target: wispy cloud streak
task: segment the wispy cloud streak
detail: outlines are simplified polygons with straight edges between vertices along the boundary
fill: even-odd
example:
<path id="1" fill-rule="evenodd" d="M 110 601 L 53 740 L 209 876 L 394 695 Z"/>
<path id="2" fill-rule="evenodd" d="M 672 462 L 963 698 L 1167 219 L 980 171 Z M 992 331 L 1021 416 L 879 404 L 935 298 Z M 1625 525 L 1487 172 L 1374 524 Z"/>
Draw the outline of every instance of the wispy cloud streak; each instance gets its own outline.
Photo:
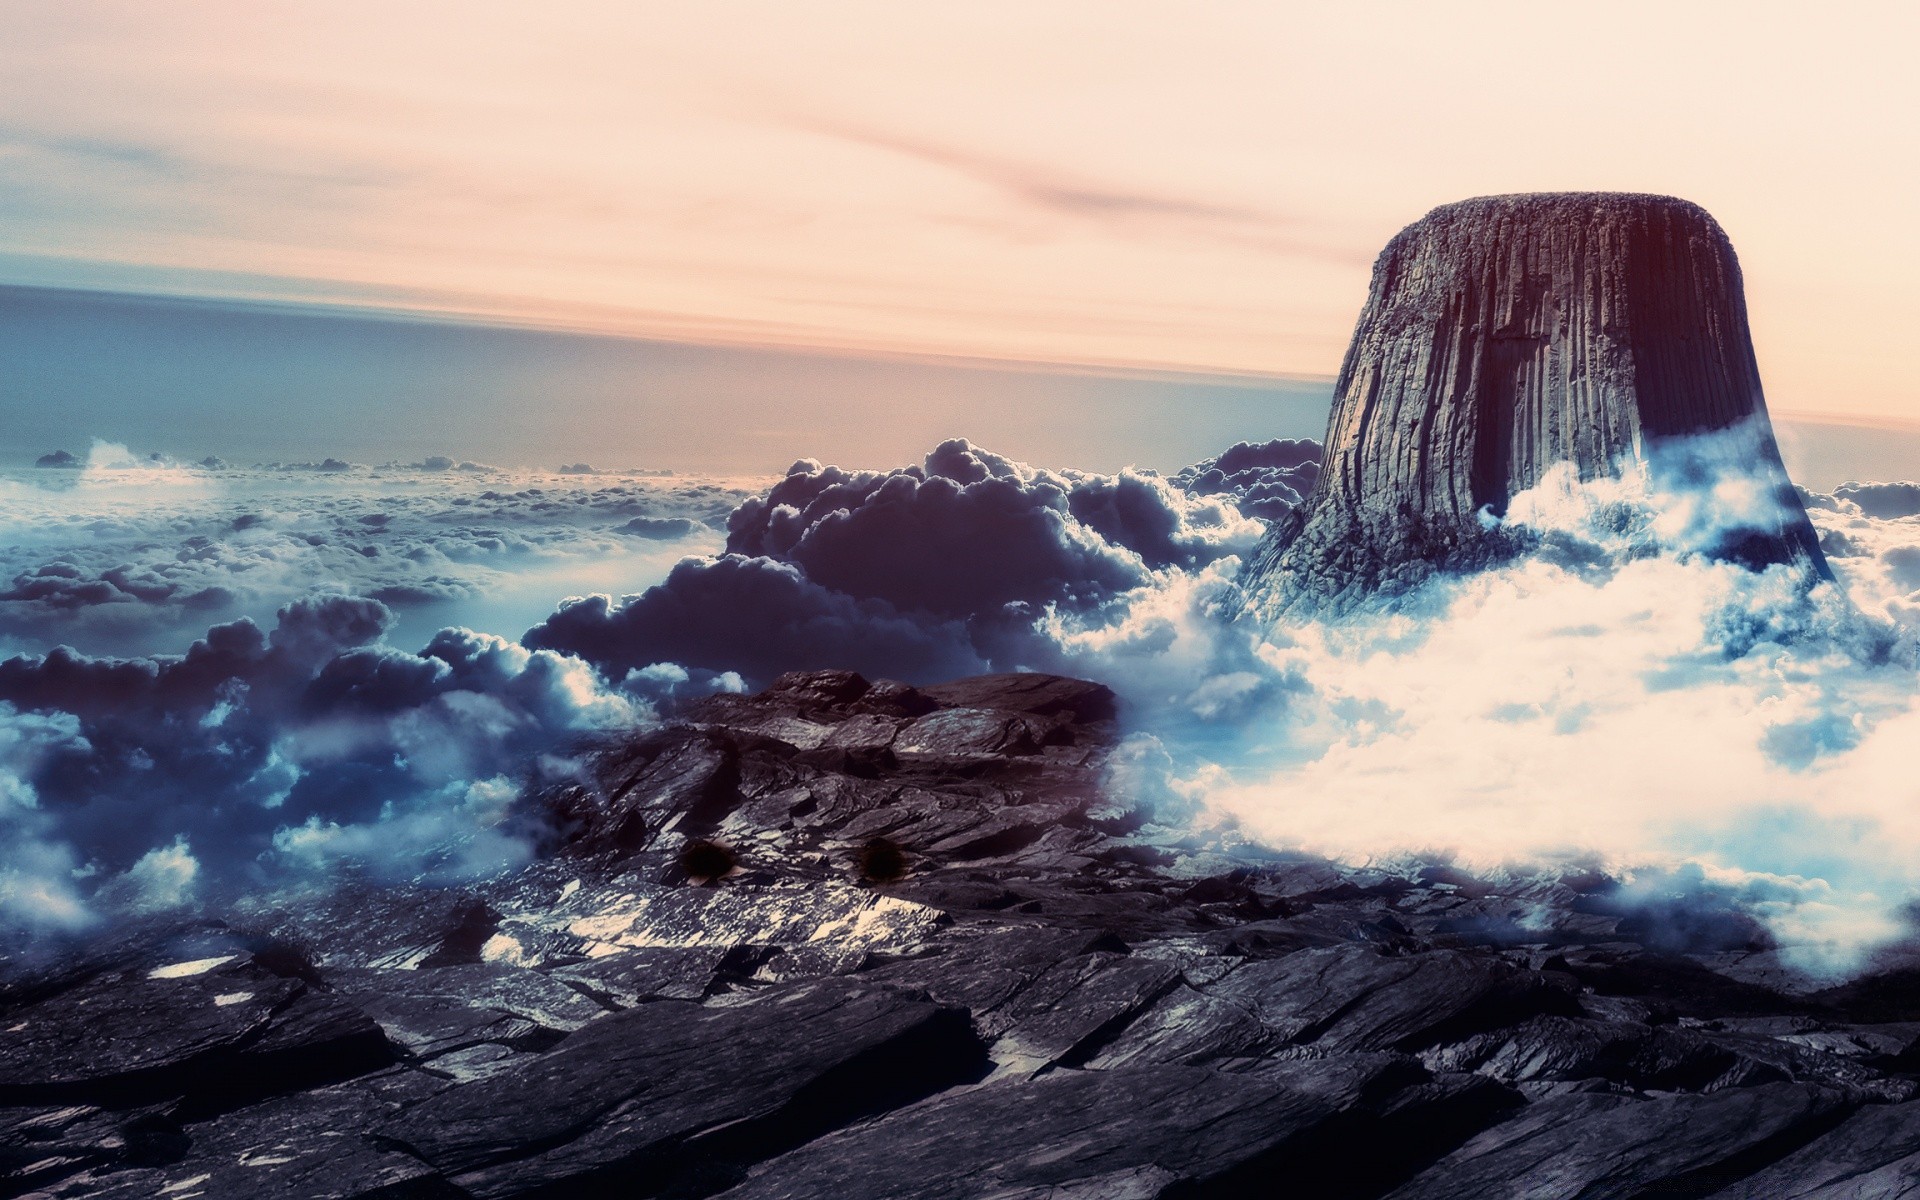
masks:
<path id="1" fill-rule="evenodd" d="M 1256 206 L 1231 204 L 1102 182 L 1014 158 L 955 146 L 928 139 L 837 120 L 799 119 L 793 123 L 802 130 L 945 168 L 994 189 L 1017 205 L 1046 215 L 1108 226 L 1115 236 L 1150 235 L 1215 239 L 1256 247 L 1274 254 L 1308 257 L 1352 265 L 1370 262 L 1372 251 L 1330 234 L 1310 236 L 1317 223 Z"/>

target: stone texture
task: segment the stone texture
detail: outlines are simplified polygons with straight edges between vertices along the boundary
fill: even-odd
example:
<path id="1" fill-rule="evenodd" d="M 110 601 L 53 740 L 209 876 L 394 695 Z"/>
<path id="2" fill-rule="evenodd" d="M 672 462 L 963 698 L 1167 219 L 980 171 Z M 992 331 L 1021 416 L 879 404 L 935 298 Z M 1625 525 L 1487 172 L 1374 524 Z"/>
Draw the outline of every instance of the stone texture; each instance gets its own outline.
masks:
<path id="1" fill-rule="evenodd" d="M 244 956 L 222 956 L 99 975 L 48 998 L 8 1011 L 0 1022 L 0 1104 L 96 1104 L 122 1106 L 187 1095 L 216 1106 L 238 1097 L 296 1089 L 392 1062 L 393 1051 L 372 1021 L 329 996 L 312 992 L 305 981 L 273 974 Z"/>
<path id="2" fill-rule="evenodd" d="M 1602 1094 L 1568 1095 L 1540 1101 L 1473 1139 L 1390 1196 L 1390 1200 L 1548 1200 L 1667 1195 L 1709 1196 L 1752 1170 L 1753 1165 L 1790 1150 L 1847 1112 L 1837 1093 L 1805 1085 L 1778 1083 L 1701 1095 L 1671 1096 L 1648 1099 Z"/>
<path id="3" fill-rule="evenodd" d="M 708 996 L 733 963 L 736 975 L 746 964 L 732 947 L 710 945 L 685 947 L 647 947 L 626 949 L 616 953 L 554 968 L 548 975 L 611 1008 L 630 1008 L 645 1002 L 664 999 L 700 1000 Z"/>
<path id="4" fill-rule="evenodd" d="M 887 1200 L 909 1196 L 932 1200 L 1025 1196 L 1170 1196 L 1204 1183 L 1231 1195 L 1261 1177 L 1283 1179 L 1299 1166 L 1288 1159 L 1314 1160 L 1314 1143 L 1336 1119 L 1361 1107 L 1368 1092 L 1390 1086 L 1404 1065 L 1384 1054 L 1278 1065 L 1265 1072 L 1234 1074 L 1187 1067 L 1056 1073 L 1029 1083 L 993 1084 L 904 1110 L 866 1127 L 837 1134 L 769 1163 L 742 1186 L 724 1194 L 731 1200 Z"/>
<path id="5" fill-rule="evenodd" d="M 545 975 L 508 966 L 477 964 L 435 969 L 407 970 L 346 967 L 327 976 L 340 996 L 376 1021 L 389 1039 L 420 1061 L 430 1062 L 447 1053 L 488 1044 L 514 1049 L 534 1049 L 549 1045 L 608 1011 L 587 995 Z"/>
<path id="6" fill-rule="evenodd" d="M 457 1087 L 414 1108 L 383 1130 L 476 1197 L 509 1196 L 540 1188 L 580 1185 L 618 1169 L 634 1195 L 651 1195 L 705 1176 L 724 1177 L 738 1165 L 849 1120 L 978 1076 L 985 1059 L 964 1014 L 882 987 L 831 980 L 777 990 L 746 1005 L 718 1009 L 668 1001 L 609 1016 L 514 1071 Z"/>
<path id="7" fill-rule="evenodd" d="M 188 1149 L 177 1161 L 81 1175 L 40 1193 L 48 1197 L 100 1197 L 104 1200 L 151 1200 L 156 1197 L 184 1200 L 431 1200 L 458 1196 L 458 1192 L 420 1159 L 369 1136 L 370 1129 L 448 1086 L 444 1082 L 413 1071 L 396 1070 L 327 1088 L 281 1098 L 229 1114 L 216 1121 L 184 1125 L 177 1135 Z"/>
<path id="8" fill-rule="evenodd" d="M 1920 1196 L 1920 1103 L 1862 1109 L 1836 1128 L 1753 1175 L 1722 1192 L 1723 1200 L 1892 1200 Z"/>
<path id="9" fill-rule="evenodd" d="M 1269 618 L 1300 605 L 1340 607 L 1376 593 L 1402 591 L 1438 570 L 1477 569 L 1512 553 L 1517 543 L 1486 528 L 1480 513 L 1502 514 L 1510 497 L 1541 482 L 1554 463 L 1569 463 L 1581 479 L 1611 474 L 1665 439 L 1745 426 L 1750 443 L 1742 461 L 1773 484 L 1779 518 L 1732 536 L 1717 551 L 1751 565 L 1798 560 L 1824 573 L 1824 558 L 1781 464 L 1768 421 L 1749 331 L 1739 266 L 1725 233 L 1702 208 L 1671 197 L 1608 193 L 1486 196 L 1440 207 L 1396 236 L 1376 260 L 1371 288 L 1337 381 L 1321 474 L 1307 504 L 1276 522 L 1249 562 L 1245 580 L 1256 613 Z"/>

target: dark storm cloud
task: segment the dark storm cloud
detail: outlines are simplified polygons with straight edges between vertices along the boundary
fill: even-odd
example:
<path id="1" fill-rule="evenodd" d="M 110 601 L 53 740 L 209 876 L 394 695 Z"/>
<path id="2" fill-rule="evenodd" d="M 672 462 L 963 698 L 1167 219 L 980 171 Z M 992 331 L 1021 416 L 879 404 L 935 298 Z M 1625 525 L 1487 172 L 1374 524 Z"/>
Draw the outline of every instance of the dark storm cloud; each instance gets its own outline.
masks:
<path id="1" fill-rule="evenodd" d="M 1835 498 L 1853 503 L 1868 516 L 1882 520 L 1903 518 L 1920 515 L 1920 484 L 1909 482 L 1890 483 L 1845 483 L 1834 489 Z"/>
<path id="2" fill-rule="evenodd" d="M 730 520 L 727 551 L 793 562 L 814 582 L 852 596 L 885 600 L 902 609 L 962 618 L 1012 603 L 1086 605 L 1148 582 L 1150 569 L 1171 565 L 1196 567 L 1232 551 L 1232 516 L 1217 507 L 1195 506 L 1156 476 L 1128 472 L 1107 476 L 1040 471 L 954 439 L 937 447 L 920 466 L 885 472 L 849 472 L 804 460 L 765 497 L 743 503 Z"/>
<path id="3" fill-rule="evenodd" d="M 1048 612 L 1088 613 L 1245 549 L 1261 530 L 1226 497 L 1194 497 L 1147 472 L 1100 475 L 1035 470 L 956 440 L 904 471 L 854 473 L 803 462 L 762 498 L 703 481 L 488 476 L 464 487 L 444 465 L 362 469 L 290 492 L 258 472 L 223 472 L 218 490 L 165 489 L 104 505 L 57 544 L 91 549 L 27 565 L 6 600 L 39 633 L 56 638 L 77 612 L 147 613 L 154 630 L 221 598 L 215 579 L 245 600 L 325 580 L 348 593 L 287 601 L 269 623 L 240 619 L 213 626 L 182 655 L 84 653 L 65 648 L 0 660 L 0 769 L 32 802 L 0 814 L 13 843 L 0 871 L 27 872 L 77 909 L 151 878 L 189 881 L 197 893 L 350 862 L 377 874 L 476 871 L 525 850 L 489 825 L 536 763 L 560 757 L 580 731 L 647 720 L 654 707 L 799 667 L 850 667 L 878 676 L 941 679 L 1003 666 L 1055 664 L 1061 653 L 1038 626 Z M 731 554 L 683 560 L 661 585 L 617 604 L 602 596 L 567 602 L 519 643 L 448 629 L 414 652 L 387 644 L 396 606 L 466 603 L 527 572 L 553 572 L 563 588 L 567 562 L 604 559 L 643 538 L 695 536 L 729 512 Z"/>
<path id="4" fill-rule="evenodd" d="M 617 528 L 617 532 L 633 536 L 655 540 L 673 540 L 690 536 L 696 529 L 695 523 L 684 517 L 666 518 L 639 516 L 631 519 L 625 524 Z"/>
<path id="5" fill-rule="evenodd" d="M 1167 570 L 1195 570 L 1249 546 L 1261 528 L 1223 500 L 1191 497 L 1149 472 L 1102 475 L 1038 470 L 955 439 L 938 445 L 920 465 L 889 471 L 848 471 L 803 459 L 764 496 L 747 500 L 732 513 L 725 557 L 684 560 L 658 587 L 616 603 L 603 596 L 572 602 L 526 635 L 526 644 L 575 653 L 617 677 L 624 671 L 666 661 L 763 680 L 784 670 L 837 665 L 892 677 L 926 681 L 996 666 L 1033 666 L 1051 659 L 1051 645 L 1034 630 L 1046 611 L 1089 612 L 1155 582 Z"/>
<path id="6" fill-rule="evenodd" d="M 111 604 L 177 605 L 203 610 L 221 607 L 232 599 L 232 593 L 223 588 L 211 587 L 189 591 L 186 587 L 147 568 L 122 566 L 95 573 L 69 562 L 58 561 L 15 576 L 10 587 L 0 593 L 0 613 L 13 606 L 64 612 Z"/>
<path id="7" fill-rule="evenodd" d="M 613 677 L 662 662 L 715 671 L 734 671 L 761 682 L 787 670 L 840 666 L 882 677 L 918 679 L 953 677 L 984 670 L 984 661 L 972 648 L 963 623 L 930 615 L 904 613 L 882 600 L 856 598 L 815 583 L 792 564 L 731 554 L 713 560 L 687 559 L 677 565 L 664 583 L 617 604 L 604 595 L 569 601 L 522 639 L 527 646 L 572 654 L 597 665 Z"/>
<path id="8" fill-rule="evenodd" d="M 58 560 L 15 575 L 10 586 L 0 592 L 0 633 L 30 643 L 59 637 L 71 640 L 96 637 L 112 641 L 142 643 L 156 630 L 198 626 L 211 618 L 231 612 L 239 597 L 233 590 L 174 564 L 151 566 L 120 565 L 103 569 Z"/>
<path id="9" fill-rule="evenodd" d="M 1220 455 L 1184 469 L 1173 477 L 1172 483 L 1195 496 L 1221 495 L 1230 496 L 1244 514 L 1269 521 L 1277 520 L 1302 502 L 1318 481 L 1323 450 L 1319 443 L 1309 439 L 1277 439 L 1262 443 L 1238 443 Z"/>

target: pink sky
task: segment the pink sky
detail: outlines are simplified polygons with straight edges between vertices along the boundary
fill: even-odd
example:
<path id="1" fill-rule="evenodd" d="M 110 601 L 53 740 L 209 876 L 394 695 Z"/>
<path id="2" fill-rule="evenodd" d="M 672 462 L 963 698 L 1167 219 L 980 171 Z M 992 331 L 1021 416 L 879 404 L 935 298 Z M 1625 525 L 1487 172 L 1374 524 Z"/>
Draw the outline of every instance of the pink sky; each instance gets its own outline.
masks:
<path id="1" fill-rule="evenodd" d="M 1741 252 L 1769 399 L 1776 412 L 1897 420 L 1920 416 L 1908 346 L 1920 322 L 1916 76 L 1908 59 L 1920 28 L 1904 6 L 1849 5 L 1844 18 L 1786 5 L 1546 4 L 736 3 L 120 3 L 15 1 L 0 7 L 0 280 L 426 307 L 676 338 L 1261 374 L 1332 374 L 1364 296 L 1370 259 L 1390 234 L 1434 205 L 1478 193 L 1593 188 L 1678 193 L 1714 211 Z"/>

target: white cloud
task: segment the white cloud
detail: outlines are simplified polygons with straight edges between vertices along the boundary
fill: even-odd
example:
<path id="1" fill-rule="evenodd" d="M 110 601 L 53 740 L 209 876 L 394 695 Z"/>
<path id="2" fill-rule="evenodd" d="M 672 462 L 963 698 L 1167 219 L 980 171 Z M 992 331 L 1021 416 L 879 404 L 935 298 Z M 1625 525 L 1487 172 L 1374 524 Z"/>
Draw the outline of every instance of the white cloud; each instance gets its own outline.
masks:
<path id="1" fill-rule="evenodd" d="M 1897 912 L 1920 885 L 1920 782 L 1911 769 L 1920 720 L 1911 636 L 1878 616 L 1904 617 L 1888 545 L 1920 543 L 1920 531 L 1818 510 L 1879 549 L 1877 557 L 1837 560 L 1838 584 L 1818 584 L 1789 566 L 1757 572 L 1687 554 L 1729 522 L 1753 517 L 1756 495 L 1718 481 L 1696 497 L 1661 495 L 1633 479 L 1587 484 L 1553 476 L 1537 493 L 1515 498 L 1508 520 L 1583 543 L 1592 554 L 1533 556 L 1480 575 L 1436 581 L 1391 612 L 1366 612 L 1335 625 L 1307 622 L 1281 627 L 1255 657 L 1286 699 L 1221 736 L 1167 736 L 1185 775 L 1203 781 L 1207 804 L 1266 841 L 1364 862 L 1412 852 L 1451 852 L 1477 866 L 1592 855 L 1621 871 L 1696 863 L 1716 881 L 1749 880 L 1754 908 L 1806 963 L 1833 966 L 1898 930 Z M 1238 672 L 1195 679 L 1194 697 L 1248 690 Z M 1178 731 L 1182 722 L 1151 710 L 1145 719 Z"/>

